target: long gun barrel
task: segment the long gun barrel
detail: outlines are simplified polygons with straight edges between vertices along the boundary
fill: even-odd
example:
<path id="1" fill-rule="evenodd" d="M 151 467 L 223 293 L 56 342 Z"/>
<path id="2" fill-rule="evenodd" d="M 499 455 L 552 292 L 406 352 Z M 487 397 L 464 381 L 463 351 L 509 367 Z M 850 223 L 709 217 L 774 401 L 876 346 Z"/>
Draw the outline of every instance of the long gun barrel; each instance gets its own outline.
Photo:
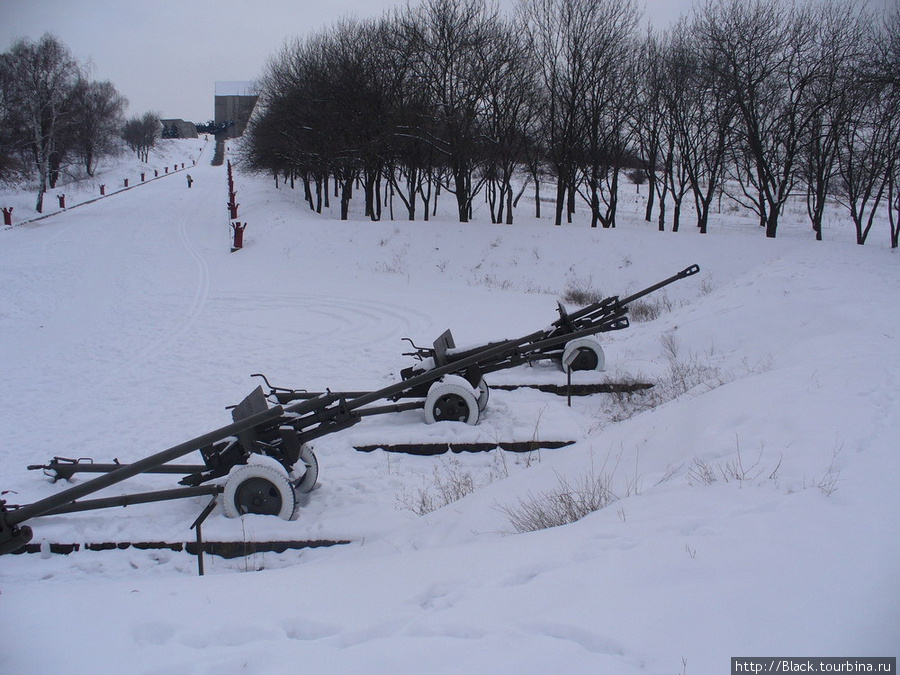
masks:
<path id="1" fill-rule="evenodd" d="M 586 317 L 590 317 L 599 312 L 613 312 L 625 309 L 633 302 L 677 281 L 696 274 L 700 271 L 699 265 L 694 264 L 676 274 L 633 294 L 621 299 L 617 296 L 611 296 L 562 317 L 553 325 L 560 325 L 565 323 L 566 319 L 570 322 L 574 322 Z"/>

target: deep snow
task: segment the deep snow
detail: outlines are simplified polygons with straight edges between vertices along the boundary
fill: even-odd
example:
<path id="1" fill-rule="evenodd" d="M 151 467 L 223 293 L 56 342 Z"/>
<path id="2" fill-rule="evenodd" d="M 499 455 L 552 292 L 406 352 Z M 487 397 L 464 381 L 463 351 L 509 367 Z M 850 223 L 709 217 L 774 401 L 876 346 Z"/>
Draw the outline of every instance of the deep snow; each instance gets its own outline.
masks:
<path id="1" fill-rule="evenodd" d="M 685 372 L 694 386 L 682 396 L 627 419 L 607 395 L 566 399 L 532 390 L 493 391 L 485 417 L 476 428 L 449 422 L 426 427 L 420 410 L 378 417 L 315 442 L 321 479 L 292 522 L 257 516 L 228 520 L 218 507 L 203 526 L 206 540 L 347 539 L 347 545 L 225 560 L 208 555 L 203 579 L 188 553 L 134 550 L 0 557 L 0 672 L 9 675 L 104 673 L 503 673 L 727 673 L 730 656 L 897 656 L 900 651 L 900 500 L 897 496 L 900 352 L 900 268 L 883 232 L 873 232 L 866 247 L 853 246 L 850 224 L 836 208 L 823 243 L 813 242 L 797 203 L 775 241 L 767 240 L 748 216 L 720 214 L 706 237 L 696 234 L 687 215 L 679 234 L 661 233 L 637 217 L 644 196 L 622 192 L 627 212 L 617 230 L 589 230 L 582 220 L 558 229 L 519 210 L 513 227 L 477 223 L 340 220 L 309 213 L 297 192 L 236 170 L 240 220 L 247 222 L 244 250 L 231 254 L 225 167 L 212 167 L 202 140 L 167 143 L 150 168 L 187 161 L 194 187 L 178 173 L 75 209 L 77 188 L 68 187 L 69 211 L 0 232 L 0 343 L 4 352 L 0 394 L 0 486 L 11 503 L 29 503 L 65 488 L 24 467 L 56 456 L 132 461 L 229 423 L 227 409 L 258 384 L 249 374 L 265 372 L 273 384 L 315 390 L 376 389 L 397 379 L 409 338 L 426 345 L 449 326 L 460 346 L 527 334 L 556 319 L 555 300 L 572 284 L 623 296 L 698 262 L 702 273 L 665 289 L 671 308 L 658 319 L 602 336 L 608 362 L 605 374 L 576 373 L 576 381 L 647 380 L 664 387 Z M 202 499 L 35 519 L 36 542 L 190 541 L 190 526 L 208 500 Z M 514 535 L 503 509 L 589 474 L 608 475 L 617 500 L 575 524 Z M 432 457 L 356 451 L 353 446 L 379 443 L 531 440 L 577 440 L 571 447 L 522 455 L 500 452 Z M 462 500 L 421 517 L 407 507 L 449 476 L 471 478 L 480 488 Z M 489 383 L 564 382 L 564 374 L 548 365 L 496 373 Z M 109 493 L 172 487 L 172 477 L 141 475 Z M 0 202 L 30 204 L 32 196 L 6 192 Z M 97 182 L 83 187 L 84 199 L 95 196 Z"/>

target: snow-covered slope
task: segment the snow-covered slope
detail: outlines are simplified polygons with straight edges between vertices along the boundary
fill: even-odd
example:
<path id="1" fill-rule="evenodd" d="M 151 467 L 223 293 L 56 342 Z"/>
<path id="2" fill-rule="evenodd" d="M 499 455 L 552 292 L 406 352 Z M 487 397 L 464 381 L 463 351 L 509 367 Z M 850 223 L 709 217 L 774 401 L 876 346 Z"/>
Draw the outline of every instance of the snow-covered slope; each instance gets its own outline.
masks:
<path id="1" fill-rule="evenodd" d="M 896 656 L 900 645 L 900 499 L 897 495 L 900 361 L 900 269 L 896 255 L 880 247 L 851 245 L 835 214 L 825 243 L 812 242 L 799 215 L 771 242 L 747 219 L 721 216 L 709 235 L 664 233 L 628 214 L 616 230 L 590 230 L 582 222 L 557 228 L 519 212 L 513 227 L 477 223 L 338 220 L 308 213 L 299 191 L 277 190 L 269 180 L 235 173 L 246 247 L 231 254 L 225 168 L 209 166 L 210 147 L 191 169 L 191 190 L 180 173 L 28 225 L 0 231 L 0 404 L 0 488 L 11 503 L 29 503 L 65 488 L 24 467 L 57 455 L 129 462 L 229 423 L 227 410 L 258 384 L 248 374 L 263 371 L 273 384 L 313 390 L 374 389 L 392 382 L 409 362 L 404 336 L 426 345 L 449 326 L 460 346 L 527 334 L 554 320 L 556 298 L 573 285 L 624 296 L 697 262 L 702 273 L 665 289 L 667 310 L 658 318 L 603 337 L 608 371 L 577 378 L 655 381 L 654 394 L 630 402 L 599 394 L 572 401 L 533 390 L 495 391 L 480 425 L 423 424 L 420 410 L 377 417 L 316 442 L 321 479 L 292 522 L 254 515 L 230 521 L 217 508 L 203 526 L 208 541 L 347 540 L 347 545 L 225 560 L 208 555 L 203 579 L 188 553 L 140 549 L 0 557 L 0 672 L 11 675 L 103 673 L 529 673 L 725 673 L 732 655 Z M 36 542 L 192 541 L 191 525 L 207 498 L 35 519 Z M 602 480 L 614 496 L 609 505 L 572 525 L 515 535 L 506 512 L 564 484 L 580 486 L 586 477 Z M 497 452 L 430 457 L 355 451 L 353 446 L 411 442 L 535 440 L 576 440 L 566 448 L 523 454 Z M 413 509 L 451 482 L 475 484 L 472 494 L 421 517 Z M 490 383 L 565 382 L 552 366 L 498 372 Z M 171 476 L 139 476 L 110 493 L 172 487 Z M 172 164 L 197 158 L 202 140 L 174 143 Z"/>

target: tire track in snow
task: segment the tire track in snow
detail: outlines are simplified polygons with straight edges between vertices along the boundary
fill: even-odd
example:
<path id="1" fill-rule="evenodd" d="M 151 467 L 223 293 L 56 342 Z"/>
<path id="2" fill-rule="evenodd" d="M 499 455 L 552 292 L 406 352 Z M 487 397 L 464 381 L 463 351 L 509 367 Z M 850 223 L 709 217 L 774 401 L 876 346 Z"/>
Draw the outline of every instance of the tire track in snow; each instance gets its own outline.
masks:
<path id="1" fill-rule="evenodd" d="M 298 325 L 294 327 L 293 332 L 306 332 L 300 319 L 308 319 L 309 333 L 317 339 L 344 338 L 354 343 L 359 344 L 359 335 L 364 334 L 368 343 L 384 341 L 400 333 L 404 335 L 421 330 L 430 323 L 427 314 L 419 310 L 394 303 L 369 299 L 322 295 L 307 295 L 275 290 L 264 293 L 251 291 L 217 296 L 213 302 L 222 304 L 230 308 L 244 307 L 233 319 L 238 322 L 255 313 L 289 312 L 298 317 Z M 412 335 L 422 341 L 433 336 L 423 335 Z"/>
<path id="2" fill-rule="evenodd" d="M 408 336 L 420 343 L 430 344 L 434 336 L 430 317 L 421 311 L 379 299 L 291 293 L 277 290 L 266 292 L 253 291 L 217 294 L 207 303 L 213 323 L 227 312 L 228 319 L 216 329 L 216 334 L 227 338 L 239 360 L 245 368 L 268 371 L 272 376 L 293 378 L 293 384 L 316 387 L 335 386 L 346 388 L 357 386 L 350 382 L 334 383 L 333 375 L 342 374 L 347 363 L 354 363 L 353 369 L 362 380 L 377 381 L 385 375 L 385 371 L 407 364 L 408 359 L 399 356 L 411 348 L 400 338 Z"/>
<path id="3" fill-rule="evenodd" d="M 210 268 L 201 248 L 192 240 L 188 230 L 188 223 L 202 219 L 193 217 L 201 211 L 198 205 L 178 221 L 178 234 L 180 242 L 195 262 L 197 266 L 197 283 L 186 317 L 178 320 L 175 328 L 171 329 L 160 339 L 140 350 L 130 361 L 129 368 L 133 368 L 165 351 L 180 340 L 196 323 L 208 300 L 210 287 Z"/>
<path id="4" fill-rule="evenodd" d="M 133 372 L 144 363 L 163 353 L 184 336 L 196 323 L 208 299 L 210 286 L 210 267 L 201 250 L 190 237 L 188 227 L 191 222 L 202 222 L 202 213 L 212 200 L 204 196 L 178 220 L 177 228 L 179 241 L 197 266 L 197 279 L 191 303 L 185 316 L 180 315 L 174 319 L 175 325 L 160 331 L 163 335 L 153 338 L 151 342 L 135 348 L 130 344 L 126 346 L 124 362 L 122 368 L 114 370 L 99 380 L 93 387 L 100 391 L 106 390 L 109 385 L 122 379 L 124 374 Z M 210 187 L 206 187 L 206 192 L 210 192 Z"/>

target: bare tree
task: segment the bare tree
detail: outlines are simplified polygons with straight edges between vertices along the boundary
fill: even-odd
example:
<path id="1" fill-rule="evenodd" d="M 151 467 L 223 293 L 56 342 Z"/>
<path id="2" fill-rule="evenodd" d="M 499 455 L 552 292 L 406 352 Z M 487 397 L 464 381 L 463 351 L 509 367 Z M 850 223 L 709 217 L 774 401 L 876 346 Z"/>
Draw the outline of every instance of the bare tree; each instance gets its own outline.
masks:
<path id="1" fill-rule="evenodd" d="M 660 197 L 660 230 L 664 230 L 665 197 L 667 182 L 658 180 L 658 173 L 665 161 L 663 154 L 667 144 L 664 135 L 667 113 L 663 95 L 664 80 L 663 73 L 664 60 L 658 36 L 648 29 L 648 33 L 638 48 L 634 72 L 635 80 L 635 96 L 631 106 L 630 122 L 632 129 L 632 135 L 636 142 L 642 168 L 649 184 L 648 195 L 644 217 L 647 222 L 651 222 L 656 197 Z"/>
<path id="2" fill-rule="evenodd" d="M 821 65 L 822 76 L 813 83 L 810 89 L 809 104 L 813 109 L 807 138 L 802 151 L 800 174 L 806 189 L 807 209 L 817 241 L 822 239 L 822 222 L 826 203 L 833 190 L 833 181 L 837 174 L 839 141 L 848 121 L 854 94 L 858 88 L 856 82 L 865 58 L 866 41 L 872 36 L 869 28 L 873 17 L 859 11 L 853 0 L 838 0 L 824 4 L 815 10 L 817 29 L 814 52 Z"/>
<path id="3" fill-rule="evenodd" d="M 625 114 L 623 85 L 630 84 L 621 78 L 624 57 L 632 46 L 630 42 L 636 22 L 636 10 L 631 2 L 618 3 L 608 0 L 521 0 L 519 11 L 532 48 L 542 100 L 539 133 L 549 166 L 557 181 L 555 223 L 561 226 L 564 209 L 569 222 L 574 211 L 576 192 L 581 178 L 588 183 L 584 195 L 592 209 L 592 223 L 615 224 L 615 193 L 619 172 L 618 158 L 625 153 Z M 601 200 L 606 201 L 606 209 L 601 211 Z"/>
<path id="4" fill-rule="evenodd" d="M 628 147 L 627 128 L 630 103 L 633 99 L 634 32 L 638 16 L 634 4 L 619 0 L 591 0 L 586 7 L 585 22 L 584 65 L 587 71 L 581 106 L 584 134 L 579 155 L 584 190 L 581 194 L 591 208 L 591 226 L 615 227 L 616 220 L 619 178 Z"/>
<path id="5" fill-rule="evenodd" d="M 413 222 L 417 216 L 419 198 L 423 203 L 422 211 L 425 221 L 429 220 L 430 206 L 438 179 L 439 166 L 444 157 L 437 149 L 438 131 L 436 127 L 436 117 L 424 84 L 416 77 L 411 64 L 412 56 L 404 42 L 391 39 L 386 53 L 392 64 L 386 68 L 391 74 L 393 98 L 391 127 L 394 133 L 387 159 L 388 178 L 391 184 L 392 194 L 398 195 L 405 206 L 408 219 Z"/>
<path id="6" fill-rule="evenodd" d="M 735 166 L 748 169 L 737 173 L 748 205 L 756 210 L 768 237 L 775 237 L 781 212 L 796 182 L 799 152 L 817 113 L 816 107 L 809 104 L 809 98 L 816 82 L 824 75 L 822 65 L 815 52 L 816 23 L 809 7 L 784 4 L 778 0 L 710 0 L 699 17 L 697 24 L 698 34 L 718 57 L 714 62 L 734 98 L 741 124 L 735 127 L 736 141 L 741 147 L 736 156 L 743 160 Z"/>
<path id="7" fill-rule="evenodd" d="M 324 56 L 324 36 L 316 35 L 302 42 L 298 40 L 289 43 L 270 61 L 262 78 L 256 112 L 250 121 L 244 159 L 251 169 L 271 171 L 276 178 L 282 175 L 293 184 L 294 178 L 300 176 L 304 185 L 304 195 L 313 210 L 321 212 L 323 203 L 328 204 L 328 178 L 334 167 L 333 149 L 329 146 L 325 87 L 328 78 L 324 77 L 327 66 Z M 315 185 L 315 198 L 310 185 L 312 180 Z"/>
<path id="8" fill-rule="evenodd" d="M 724 86 L 715 63 L 716 52 L 707 48 L 697 39 L 692 25 L 684 20 L 674 26 L 667 42 L 665 80 L 669 84 L 665 90 L 668 103 L 668 115 L 677 147 L 680 170 L 691 190 L 697 215 L 697 225 L 701 233 L 707 233 L 710 207 L 716 191 L 721 184 L 731 127 L 736 111 L 731 92 Z"/>
<path id="9" fill-rule="evenodd" d="M 125 122 L 122 132 L 122 138 L 142 162 L 149 162 L 149 153 L 153 148 L 160 135 L 162 125 L 158 113 L 152 112 L 147 112 L 140 117 L 133 117 Z"/>
<path id="10" fill-rule="evenodd" d="M 71 145 L 77 153 L 87 174 L 93 177 L 98 159 L 104 155 L 115 152 L 117 148 L 116 140 L 123 123 L 123 114 L 127 104 L 126 99 L 120 95 L 112 83 L 108 81 L 92 81 L 82 78 L 76 83 L 71 100 L 72 109 L 68 126 L 73 135 Z"/>
<path id="11" fill-rule="evenodd" d="M 19 112 L 13 104 L 15 94 L 13 81 L 14 73 L 8 70 L 6 59 L 0 58 L 0 180 L 9 180 L 23 173 L 24 168 L 19 156 L 27 142 L 22 136 L 22 126 L 19 121 Z"/>
<path id="12" fill-rule="evenodd" d="M 567 216 L 571 221 L 572 210 L 567 204 L 573 206 L 577 164 L 576 149 L 583 131 L 584 116 L 580 114 L 587 79 L 585 36 L 589 29 L 585 17 L 590 12 L 588 0 L 522 0 L 518 7 L 530 39 L 540 87 L 538 91 L 543 96 L 539 128 L 540 142 L 544 149 L 549 167 L 556 179 L 556 202 L 554 223 L 558 226 L 562 224 L 563 210 L 567 208 Z"/>
<path id="13" fill-rule="evenodd" d="M 516 170 L 527 161 L 527 152 L 536 119 L 535 87 L 530 50 L 523 34 L 512 27 L 501 26 L 502 35 L 492 42 L 493 52 L 487 55 L 495 64 L 486 83 L 483 128 L 486 159 L 485 172 L 492 222 L 504 222 L 512 224 L 515 198 L 512 182 Z"/>
<path id="14" fill-rule="evenodd" d="M 898 142 L 896 119 L 897 114 L 896 101 L 887 87 L 870 81 L 861 86 L 854 87 L 855 95 L 837 141 L 837 163 L 839 180 L 838 199 L 849 211 L 855 227 L 857 244 L 864 244 L 872 227 L 877 210 L 888 189 Z"/>
<path id="15" fill-rule="evenodd" d="M 428 139 L 445 158 L 452 179 L 446 189 L 455 194 L 460 223 L 470 219 L 473 201 L 485 178 L 476 176 L 476 171 L 483 161 L 483 148 L 481 142 L 482 107 L 486 96 L 486 85 L 492 78 L 494 70 L 502 65 L 491 58 L 503 36 L 499 14 L 482 0 L 426 0 L 417 10 L 409 13 L 400 23 L 402 37 L 412 58 L 411 64 L 430 101 L 435 117 L 436 138 Z"/>
<path id="16" fill-rule="evenodd" d="M 0 56 L 0 70 L 5 72 L 7 106 L 15 110 L 22 127 L 23 137 L 38 173 L 38 190 L 35 209 L 42 213 L 44 195 L 49 185 L 53 157 L 57 150 L 60 129 L 65 119 L 73 89 L 80 73 L 79 67 L 67 48 L 54 36 L 46 34 L 36 43 L 23 39 L 13 44 L 9 51 Z"/>
<path id="17" fill-rule="evenodd" d="M 895 249 L 900 245 L 900 115 L 895 114 L 900 108 L 900 8 L 895 8 L 893 12 L 885 16 L 875 43 L 875 55 L 872 80 L 884 87 L 886 97 L 895 113 L 889 121 L 894 142 L 888 148 L 888 205 L 891 247 Z"/>
<path id="18" fill-rule="evenodd" d="M 361 176 L 364 193 L 365 214 L 373 220 L 381 218 L 380 183 L 384 168 L 385 146 L 390 136 L 389 86 L 385 86 L 382 36 L 383 25 L 373 22 L 343 21 L 327 34 L 322 44 L 325 70 L 318 105 L 322 106 L 327 117 L 324 132 L 331 143 L 334 173 L 341 182 L 341 219 L 347 219 L 353 180 Z"/>

